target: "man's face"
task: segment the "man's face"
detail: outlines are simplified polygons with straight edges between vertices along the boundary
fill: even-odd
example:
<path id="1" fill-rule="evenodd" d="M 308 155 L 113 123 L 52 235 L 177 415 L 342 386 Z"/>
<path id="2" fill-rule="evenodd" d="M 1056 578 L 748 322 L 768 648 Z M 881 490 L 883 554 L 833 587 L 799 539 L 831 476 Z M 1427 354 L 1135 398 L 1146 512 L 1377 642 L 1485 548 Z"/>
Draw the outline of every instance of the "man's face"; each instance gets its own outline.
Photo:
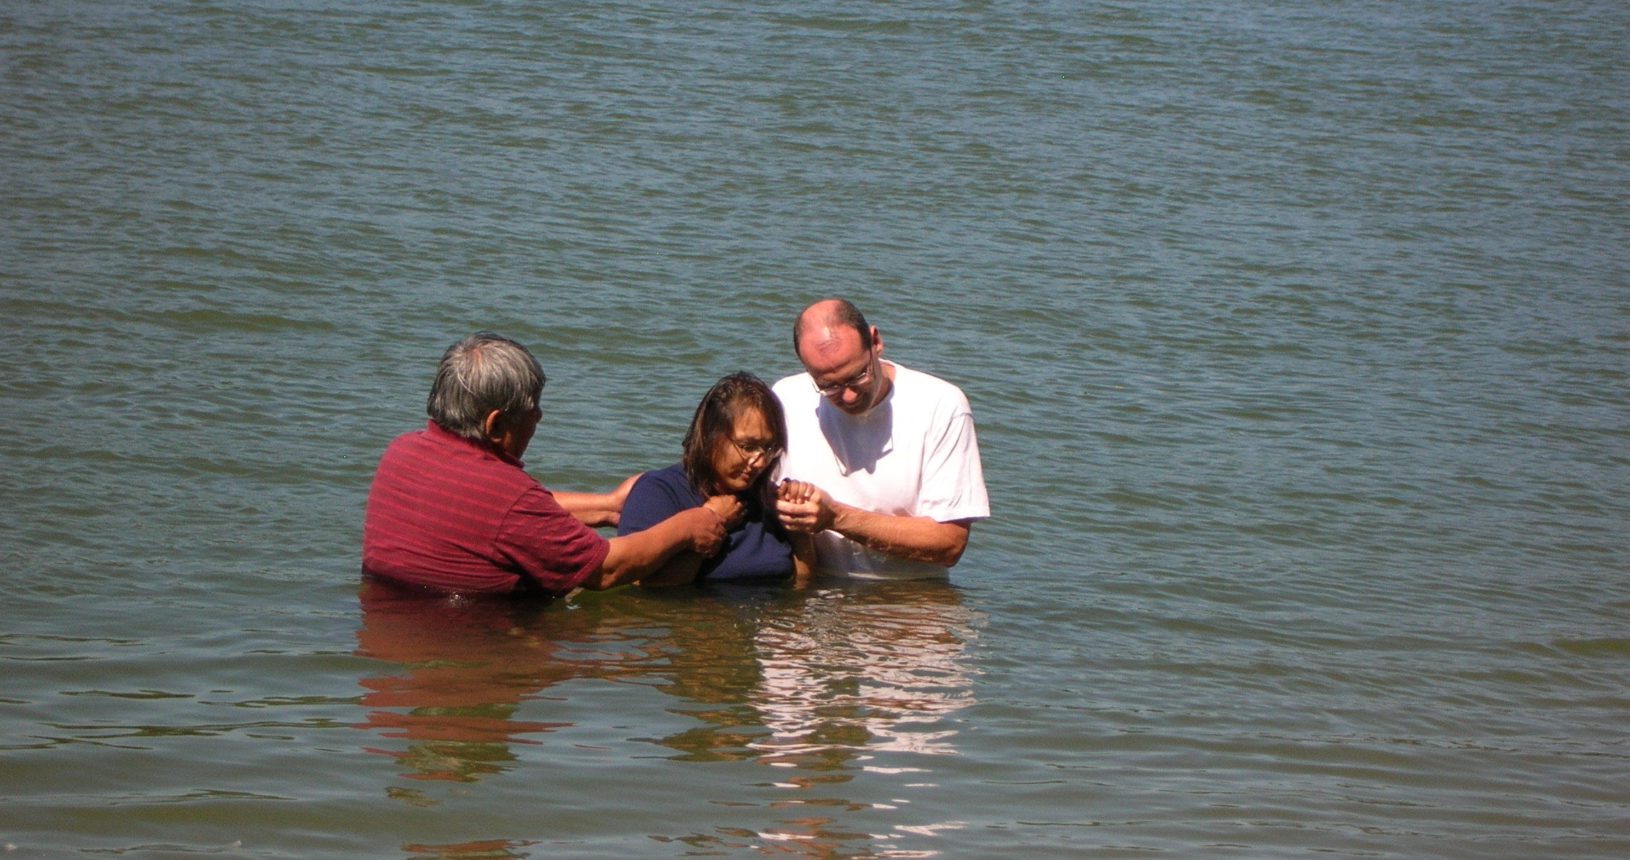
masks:
<path id="1" fill-rule="evenodd" d="M 799 358 L 823 396 L 839 410 L 852 415 L 861 415 L 873 408 L 886 393 L 886 379 L 879 360 L 880 342 L 874 327 L 872 348 L 863 347 L 859 332 L 852 328 L 844 327 L 813 332 L 800 343 Z"/>

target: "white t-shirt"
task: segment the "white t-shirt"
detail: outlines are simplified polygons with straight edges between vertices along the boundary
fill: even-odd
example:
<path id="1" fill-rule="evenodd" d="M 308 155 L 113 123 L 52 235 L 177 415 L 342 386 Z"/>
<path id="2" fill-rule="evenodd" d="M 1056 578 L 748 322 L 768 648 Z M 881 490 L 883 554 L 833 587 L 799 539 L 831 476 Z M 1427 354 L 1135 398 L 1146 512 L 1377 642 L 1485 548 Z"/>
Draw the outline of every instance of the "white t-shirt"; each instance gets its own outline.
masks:
<path id="1" fill-rule="evenodd" d="M 788 449 L 781 462 L 779 476 L 813 483 L 835 500 L 870 511 L 893 515 L 923 516 L 942 522 L 988 518 L 989 506 L 970 406 L 963 392 L 951 383 L 888 361 L 895 371 L 890 393 L 866 414 L 854 417 L 834 407 L 818 391 L 807 372 L 782 379 L 772 388 L 784 407 L 788 428 Z M 820 570 L 868 578 L 901 579 L 947 576 L 947 567 L 892 557 L 869 549 L 830 530 L 814 536 Z"/>

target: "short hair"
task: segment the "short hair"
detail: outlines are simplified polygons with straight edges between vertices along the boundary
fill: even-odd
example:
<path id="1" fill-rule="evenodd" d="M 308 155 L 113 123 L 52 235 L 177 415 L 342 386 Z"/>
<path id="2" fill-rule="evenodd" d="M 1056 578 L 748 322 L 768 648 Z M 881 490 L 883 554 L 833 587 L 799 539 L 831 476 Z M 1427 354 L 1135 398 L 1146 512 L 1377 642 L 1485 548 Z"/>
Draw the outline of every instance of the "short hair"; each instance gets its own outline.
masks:
<path id="1" fill-rule="evenodd" d="M 541 367 L 529 351 L 517 342 L 489 331 L 481 331 L 462 339 L 448 347 L 441 360 L 427 402 L 427 413 L 431 420 L 452 434 L 480 441 L 486 439 L 485 418 L 495 409 L 506 419 L 527 414 L 536 409 L 546 379 Z"/>
<path id="2" fill-rule="evenodd" d="M 773 447 L 784 452 L 787 444 L 787 428 L 781 404 L 767 384 L 757 376 L 747 372 L 736 372 L 722 378 L 710 388 L 699 403 L 683 441 L 682 465 L 693 488 L 705 495 L 716 495 L 719 488 L 719 477 L 714 471 L 713 454 L 719 445 L 730 438 L 733 422 L 747 408 L 756 408 L 763 413 L 771 431 Z M 761 488 L 774 470 L 772 460 L 754 482 Z"/>
<path id="3" fill-rule="evenodd" d="M 872 345 L 871 328 L 858 307 L 848 300 L 839 298 L 814 303 L 805 309 L 795 321 L 793 333 L 793 342 L 795 354 L 800 356 L 801 338 L 808 317 L 808 324 L 812 326 L 823 325 L 834 328 L 852 327 L 859 334 L 862 348 L 869 350 Z M 832 308 L 812 317 L 811 312 L 817 305 L 832 303 Z"/>

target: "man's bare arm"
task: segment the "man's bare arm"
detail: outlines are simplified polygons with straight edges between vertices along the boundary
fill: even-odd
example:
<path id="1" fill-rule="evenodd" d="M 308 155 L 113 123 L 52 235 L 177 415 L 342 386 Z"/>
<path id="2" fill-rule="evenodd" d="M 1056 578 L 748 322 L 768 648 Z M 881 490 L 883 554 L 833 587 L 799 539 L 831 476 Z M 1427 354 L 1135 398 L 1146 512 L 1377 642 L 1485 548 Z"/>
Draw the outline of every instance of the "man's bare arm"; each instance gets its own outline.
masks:
<path id="1" fill-rule="evenodd" d="M 794 565 L 794 584 L 801 587 L 813 581 L 816 571 L 815 561 L 816 557 L 812 536 L 794 532 L 789 532 L 788 537 L 792 550 Z"/>
<path id="2" fill-rule="evenodd" d="M 873 512 L 833 500 L 817 487 L 803 482 L 786 482 L 777 501 L 777 511 L 789 531 L 811 535 L 828 530 L 835 531 L 869 548 L 894 557 L 952 567 L 958 562 L 966 549 L 971 528 L 971 521 L 940 522 L 927 517 L 892 515 Z"/>
<path id="3" fill-rule="evenodd" d="M 689 550 L 703 557 L 713 555 L 722 545 L 726 537 L 725 523 L 714 511 L 700 507 L 681 511 L 647 530 L 610 539 L 610 549 L 599 570 L 582 584 L 584 588 L 602 590 L 634 582 L 654 573 L 679 553 Z"/>
<path id="4" fill-rule="evenodd" d="M 614 527 L 618 524 L 624 504 L 630 491 L 641 474 L 635 474 L 622 482 L 616 489 L 607 493 L 596 493 L 561 491 L 552 491 L 557 503 L 583 523 L 592 527 Z"/>
<path id="5" fill-rule="evenodd" d="M 694 579 L 703 562 L 724 547 L 725 537 L 748 513 L 735 495 L 717 495 L 706 500 L 701 507 L 684 510 L 645 530 L 611 539 L 611 552 L 600 566 L 602 581 L 610 581 L 610 585 L 599 585 L 602 589 L 637 581 L 643 585 L 685 585 Z M 681 528 L 700 528 L 671 548 L 659 538 L 659 546 L 648 546 L 644 542 L 631 540 L 661 529 L 682 518 Z M 650 552 L 658 552 L 654 560 Z M 695 513 L 703 513 L 700 519 Z"/>

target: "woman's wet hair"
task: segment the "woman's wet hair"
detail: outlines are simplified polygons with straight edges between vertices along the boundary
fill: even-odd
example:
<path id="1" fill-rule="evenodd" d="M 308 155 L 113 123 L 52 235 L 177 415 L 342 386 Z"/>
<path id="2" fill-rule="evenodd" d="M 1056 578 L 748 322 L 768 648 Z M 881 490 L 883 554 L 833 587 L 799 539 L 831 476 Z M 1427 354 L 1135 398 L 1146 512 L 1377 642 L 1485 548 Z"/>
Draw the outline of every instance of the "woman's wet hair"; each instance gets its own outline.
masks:
<path id="1" fill-rule="evenodd" d="M 772 435 L 771 445 L 778 451 L 785 451 L 787 440 L 786 422 L 780 402 L 765 382 L 751 373 L 737 372 L 724 377 L 712 386 L 699 403 L 683 442 L 682 465 L 692 486 L 704 495 L 718 494 L 720 481 L 714 467 L 714 453 L 721 444 L 729 444 L 735 419 L 747 409 L 757 409 L 762 413 Z M 755 480 L 755 489 L 760 490 L 774 471 L 773 459 Z"/>

